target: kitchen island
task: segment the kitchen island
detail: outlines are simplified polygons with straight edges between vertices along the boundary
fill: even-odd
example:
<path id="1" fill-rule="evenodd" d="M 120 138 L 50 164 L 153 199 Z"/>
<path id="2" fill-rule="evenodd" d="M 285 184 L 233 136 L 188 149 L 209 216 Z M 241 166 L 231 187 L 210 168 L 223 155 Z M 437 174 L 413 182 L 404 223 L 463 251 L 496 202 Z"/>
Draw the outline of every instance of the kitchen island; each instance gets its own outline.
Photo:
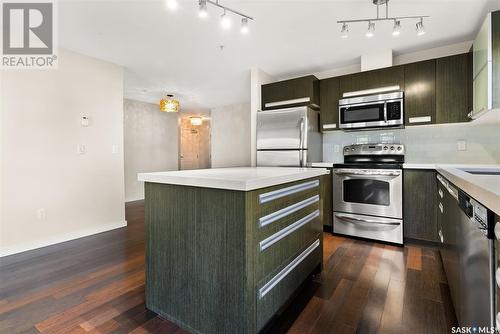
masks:
<path id="1" fill-rule="evenodd" d="M 259 167 L 255 168 L 228 168 L 139 174 L 139 180 L 145 182 L 146 262 L 146 307 L 193 333 L 255 333 L 261 330 L 311 274 L 322 269 L 322 232 L 320 182 L 321 176 L 329 172 L 325 169 Z"/>

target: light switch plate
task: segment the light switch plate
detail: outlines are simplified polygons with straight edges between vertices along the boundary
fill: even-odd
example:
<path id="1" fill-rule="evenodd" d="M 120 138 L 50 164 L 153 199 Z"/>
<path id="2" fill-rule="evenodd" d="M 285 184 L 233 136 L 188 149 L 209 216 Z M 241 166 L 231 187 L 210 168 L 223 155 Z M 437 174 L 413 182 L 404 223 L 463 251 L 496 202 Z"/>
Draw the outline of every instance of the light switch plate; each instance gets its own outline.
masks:
<path id="1" fill-rule="evenodd" d="M 77 153 L 80 155 L 82 155 L 86 153 L 86 146 L 82 144 L 79 144 L 77 147 Z"/>
<path id="2" fill-rule="evenodd" d="M 457 151 L 466 151 L 467 149 L 467 141 L 465 140 L 458 140 L 457 143 Z"/>

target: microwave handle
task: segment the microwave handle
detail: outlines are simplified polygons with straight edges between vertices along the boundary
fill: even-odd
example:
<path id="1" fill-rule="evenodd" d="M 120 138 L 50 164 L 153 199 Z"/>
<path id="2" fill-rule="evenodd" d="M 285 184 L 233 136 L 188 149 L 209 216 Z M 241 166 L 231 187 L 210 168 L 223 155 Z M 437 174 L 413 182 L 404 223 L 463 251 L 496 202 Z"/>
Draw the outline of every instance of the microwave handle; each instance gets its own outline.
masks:
<path id="1" fill-rule="evenodd" d="M 384 120 L 387 124 L 388 119 L 387 118 L 387 102 L 384 102 Z"/>

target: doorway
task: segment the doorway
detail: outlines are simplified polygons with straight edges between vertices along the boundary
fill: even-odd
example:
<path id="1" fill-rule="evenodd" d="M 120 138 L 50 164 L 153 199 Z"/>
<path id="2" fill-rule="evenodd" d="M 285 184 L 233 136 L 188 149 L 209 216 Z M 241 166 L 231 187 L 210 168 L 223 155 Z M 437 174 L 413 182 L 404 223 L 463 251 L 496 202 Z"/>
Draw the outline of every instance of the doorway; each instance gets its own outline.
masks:
<path id="1" fill-rule="evenodd" d="M 211 149 L 210 120 L 204 117 L 192 116 L 186 116 L 181 118 L 180 123 L 180 131 L 179 170 L 199 169 L 210 168 L 211 166 Z"/>

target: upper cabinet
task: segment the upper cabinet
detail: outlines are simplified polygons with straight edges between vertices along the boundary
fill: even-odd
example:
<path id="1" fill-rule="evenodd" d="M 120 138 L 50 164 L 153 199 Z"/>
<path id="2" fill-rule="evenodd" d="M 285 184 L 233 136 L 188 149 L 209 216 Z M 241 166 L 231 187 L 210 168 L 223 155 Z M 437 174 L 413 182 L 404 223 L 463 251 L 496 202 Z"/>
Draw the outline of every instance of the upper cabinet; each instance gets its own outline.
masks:
<path id="1" fill-rule="evenodd" d="M 473 44 L 473 68 L 472 72 L 473 84 L 473 100 L 471 117 L 475 117 L 491 109 L 500 108 L 500 11 L 496 11 L 488 14 Z"/>
<path id="2" fill-rule="evenodd" d="M 341 98 L 344 93 L 364 90 L 397 85 L 404 87 L 404 70 L 403 66 L 394 66 L 391 67 L 374 70 L 347 75 L 340 77 L 340 92 L 339 97 Z"/>
<path id="3" fill-rule="evenodd" d="M 436 60 L 429 60 L 420 62 L 408 64 L 404 66 L 404 84 L 405 104 L 404 108 L 405 114 L 405 124 L 409 125 L 426 124 L 436 123 Z"/>
<path id="4" fill-rule="evenodd" d="M 446 57 L 436 59 L 436 123 L 450 123 L 467 122 L 469 119 L 467 115 L 470 111 L 472 106 L 472 84 L 471 80 L 472 64 L 471 53 L 467 53 Z"/>
<path id="5" fill-rule="evenodd" d="M 338 130 L 339 128 L 338 119 L 339 121 L 339 113 L 338 106 L 340 90 L 339 89 L 339 81 L 340 81 L 338 77 L 331 78 L 320 80 L 320 103 L 321 107 L 320 112 L 320 116 L 321 130 L 322 132 Z"/>
<path id="6" fill-rule="evenodd" d="M 309 106 L 313 108 L 319 108 L 320 102 L 319 80 L 313 75 L 281 81 L 263 85 L 261 93 L 262 99 L 262 110 L 278 109 L 283 108 L 299 106 Z"/>

